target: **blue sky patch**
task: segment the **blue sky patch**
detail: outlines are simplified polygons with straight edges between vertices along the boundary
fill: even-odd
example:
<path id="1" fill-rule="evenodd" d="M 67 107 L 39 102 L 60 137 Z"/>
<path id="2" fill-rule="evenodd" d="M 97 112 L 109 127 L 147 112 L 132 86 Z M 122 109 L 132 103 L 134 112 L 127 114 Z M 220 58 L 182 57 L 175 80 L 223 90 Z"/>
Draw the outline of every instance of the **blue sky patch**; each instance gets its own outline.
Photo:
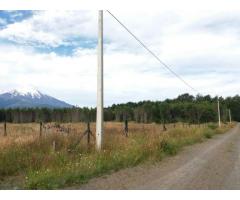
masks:
<path id="1" fill-rule="evenodd" d="M 0 18 L 2 22 L 4 21 L 5 23 L 0 23 L 0 29 L 4 28 L 5 27 L 9 24 L 10 24 L 21 21 L 30 17 L 33 15 L 33 11 L 27 10 L 18 10 L 10 11 L 0 10 Z"/>

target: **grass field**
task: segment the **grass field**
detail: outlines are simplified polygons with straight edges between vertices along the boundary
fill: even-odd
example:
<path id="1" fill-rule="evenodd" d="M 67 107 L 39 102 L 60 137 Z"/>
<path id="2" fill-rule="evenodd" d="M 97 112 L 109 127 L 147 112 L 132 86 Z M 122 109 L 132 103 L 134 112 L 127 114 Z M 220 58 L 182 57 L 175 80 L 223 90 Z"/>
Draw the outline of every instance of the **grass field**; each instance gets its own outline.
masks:
<path id="1" fill-rule="evenodd" d="M 158 162 L 166 156 L 176 154 L 183 146 L 200 142 L 212 137 L 213 135 L 223 133 L 234 125 L 224 124 L 221 128 L 217 128 L 216 124 L 212 124 L 184 126 L 180 122 L 175 126 L 172 124 L 166 124 L 167 131 L 162 131 L 162 126 L 158 124 L 139 124 L 132 122 L 129 123 L 129 137 L 125 137 L 123 133 L 123 124 L 115 122 L 106 122 L 105 127 L 104 143 L 102 152 L 96 152 L 94 146 L 94 138 L 92 137 L 89 146 L 87 143 L 87 137 L 82 138 L 83 133 L 86 129 L 86 125 L 82 123 L 61 124 L 61 126 L 69 130 L 69 133 L 60 132 L 55 128 L 43 128 L 41 138 L 39 132 L 40 127 L 39 124 L 7 124 L 7 136 L 3 136 L 3 124 L 0 124 L 0 189 L 55 189 L 82 183 L 86 182 L 91 178 L 127 167 L 131 167 L 143 162 Z M 95 133 L 95 124 L 92 122 L 91 127 L 93 134 Z M 50 124 L 46 124 L 45 127 L 53 127 L 54 123 Z"/>

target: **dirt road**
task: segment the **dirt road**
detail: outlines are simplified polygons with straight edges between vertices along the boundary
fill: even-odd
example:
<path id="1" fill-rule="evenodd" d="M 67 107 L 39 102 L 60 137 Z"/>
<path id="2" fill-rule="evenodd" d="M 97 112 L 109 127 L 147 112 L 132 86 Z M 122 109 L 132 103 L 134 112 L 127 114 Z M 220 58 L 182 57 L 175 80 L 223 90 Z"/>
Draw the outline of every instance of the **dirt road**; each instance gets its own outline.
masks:
<path id="1" fill-rule="evenodd" d="M 218 135 L 211 139 L 201 143 L 186 147 L 176 156 L 167 158 L 160 162 L 154 165 L 143 165 L 128 169 L 125 169 L 115 173 L 98 178 L 93 179 L 88 183 L 77 189 L 240 189 L 240 126 L 239 124 L 227 133 L 226 134 Z"/>

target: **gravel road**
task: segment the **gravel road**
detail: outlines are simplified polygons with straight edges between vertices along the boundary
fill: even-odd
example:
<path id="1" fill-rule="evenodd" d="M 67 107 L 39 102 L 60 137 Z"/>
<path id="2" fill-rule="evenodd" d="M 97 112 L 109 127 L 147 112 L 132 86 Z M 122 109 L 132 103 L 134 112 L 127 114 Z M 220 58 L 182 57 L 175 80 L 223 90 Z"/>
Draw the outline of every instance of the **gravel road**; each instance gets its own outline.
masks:
<path id="1" fill-rule="evenodd" d="M 213 138 L 201 143 L 186 147 L 175 156 L 166 158 L 160 162 L 154 165 L 146 164 L 135 167 L 122 170 L 112 174 L 90 180 L 87 184 L 83 185 L 75 189 L 240 189 L 240 126 L 238 123 L 236 127 L 224 134 L 215 136 Z"/>

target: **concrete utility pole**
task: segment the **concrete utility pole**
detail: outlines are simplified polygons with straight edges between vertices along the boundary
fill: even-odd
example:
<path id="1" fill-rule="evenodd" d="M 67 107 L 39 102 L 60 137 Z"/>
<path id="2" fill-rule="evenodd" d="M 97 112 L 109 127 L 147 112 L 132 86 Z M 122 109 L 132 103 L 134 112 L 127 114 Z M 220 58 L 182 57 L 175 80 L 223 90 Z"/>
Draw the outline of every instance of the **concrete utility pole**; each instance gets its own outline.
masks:
<path id="1" fill-rule="evenodd" d="M 218 124 L 220 128 L 221 126 L 221 122 L 220 111 L 219 98 L 218 99 Z"/>
<path id="2" fill-rule="evenodd" d="M 99 150 L 100 150 L 102 145 L 103 129 L 103 11 L 101 10 L 99 11 L 98 22 L 98 61 L 97 80 L 97 107 L 96 126 L 96 149 Z"/>
<path id="3" fill-rule="evenodd" d="M 232 110 L 228 109 L 229 113 L 229 119 L 230 125 L 232 120 L 231 117 L 231 111 Z"/>

